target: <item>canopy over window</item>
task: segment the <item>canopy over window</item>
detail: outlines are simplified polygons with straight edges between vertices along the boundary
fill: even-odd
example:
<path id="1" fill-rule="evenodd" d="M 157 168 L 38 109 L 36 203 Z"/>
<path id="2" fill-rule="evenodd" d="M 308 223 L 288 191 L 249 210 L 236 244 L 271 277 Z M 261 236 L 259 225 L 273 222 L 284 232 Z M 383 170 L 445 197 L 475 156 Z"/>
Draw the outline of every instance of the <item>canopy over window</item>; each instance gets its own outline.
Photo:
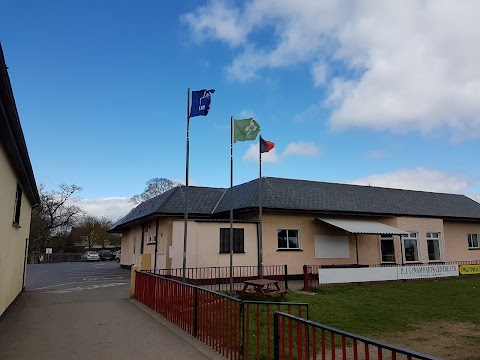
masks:
<path id="1" fill-rule="evenodd" d="M 350 233 L 355 234 L 367 234 L 390 235 L 405 235 L 409 233 L 400 229 L 380 223 L 375 221 L 367 220 L 359 220 L 331 218 L 317 218 L 317 220 L 327 223 L 334 226 L 345 230 Z"/>

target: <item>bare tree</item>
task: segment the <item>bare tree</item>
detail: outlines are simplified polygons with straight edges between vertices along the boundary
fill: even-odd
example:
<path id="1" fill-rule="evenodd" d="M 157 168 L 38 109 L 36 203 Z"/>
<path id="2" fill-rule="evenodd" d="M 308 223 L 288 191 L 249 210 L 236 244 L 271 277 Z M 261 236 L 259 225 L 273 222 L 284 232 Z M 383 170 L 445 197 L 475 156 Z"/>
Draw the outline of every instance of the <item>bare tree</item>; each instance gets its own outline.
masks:
<path id="1" fill-rule="evenodd" d="M 89 249 L 95 246 L 102 248 L 105 248 L 109 246 L 119 246 L 119 240 L 117 234 L 110 234 L 107 232 L 112 226 L 112 221 L 105 217 L 98 218 L 98 217 L 90 215 L 86 215 L 78 222 L 77 226 L 72 229 L 71 236 L 73 240 L 76 244 L 81 244 Z"/>
<path id="2" fill-rule="evenodd" d="M 135 195 L 130 198 L 129 202 L 135 204 L 139 204 L 147 200 L 163 193 L 173 188 L 181 185 L 180 183 L 164 178 L 153 178 L 146 182 L 146 186 L 144 191 L 140 194 Z"/>
<path id="3" fill-rule="evenodd" d="M 33 209 L 32 214 L 30 237 L 31 250 L 43 251 L 46 246 L 50 241 L 53 235 L 61 233 L 66 233 L 75 223 L 84 212 L 79 206 L 75 205 L 75 201 L 79 199 L 77 194 L 82 191 L 81 187 L 75 184 L 71 185 L 63 184 L 59 185 L 59 190 L 53 191 L 46 191 L 44 185 L 40 184 L 38 187 L 41 203 Z"/>

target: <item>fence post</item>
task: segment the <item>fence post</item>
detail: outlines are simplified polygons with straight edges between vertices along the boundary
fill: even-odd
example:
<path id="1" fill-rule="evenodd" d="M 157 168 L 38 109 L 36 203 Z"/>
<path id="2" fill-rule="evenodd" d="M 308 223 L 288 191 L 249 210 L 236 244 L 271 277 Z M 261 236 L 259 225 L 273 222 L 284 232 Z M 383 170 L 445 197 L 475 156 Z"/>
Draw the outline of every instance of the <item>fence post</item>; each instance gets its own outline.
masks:
<path id="1" fill-rule="evenodd" d="M 274 358 L 275 360 L 279 360 L 279 337 L 280 339 L 279 332 L 279 316 L 276 311 L 274 314 Z"/>
<path id="2" fill-rule="evenodd" d="M 240 313 L 242 318 L 241 319 L 241 353 L 242 357 L 240 358 L 244 359 L 245 353 L 245 317 L 244 304 L 243 300 L 240 304 Z"/>
<path id="3" fill-rule="evenodd" d="M 304 290 L 307 291 L 312 291 L 311 284 L 311 280 L 308 273 L 308 265 L 304 265 L 303 268 L 304 286 Z"/>
<path id="4" fill-rule="evenodd" d="M 289 290 L 288 289 L 288 271 L 287 264 L 285 264 L 284 267 L 284 272 L 285 276 L 284 274 L 285 282 L 285 289 Z"/>
<path id="5" fill-rule="evenodd" d="M 193 318 L 194 316 L 193 323 L 193 336 L 197 338 L 198 332 L 198 289 L 197 287 L 194 287 L 194 311 Z"/>

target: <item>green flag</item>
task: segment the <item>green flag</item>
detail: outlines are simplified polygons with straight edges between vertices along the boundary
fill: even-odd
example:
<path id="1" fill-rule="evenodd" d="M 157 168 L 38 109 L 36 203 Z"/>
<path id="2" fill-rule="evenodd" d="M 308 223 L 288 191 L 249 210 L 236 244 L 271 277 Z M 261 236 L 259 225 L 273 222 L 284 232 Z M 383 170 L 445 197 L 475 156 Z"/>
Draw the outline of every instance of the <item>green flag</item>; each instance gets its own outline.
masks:
<path id="1" fill-rule="evenodd" d="M 255 140 L 260 130 L 260 125 L 252 118 L 247 119 L 239 120 L 234 120 L 234 142 L 241 141 L 246 141 Z"/>

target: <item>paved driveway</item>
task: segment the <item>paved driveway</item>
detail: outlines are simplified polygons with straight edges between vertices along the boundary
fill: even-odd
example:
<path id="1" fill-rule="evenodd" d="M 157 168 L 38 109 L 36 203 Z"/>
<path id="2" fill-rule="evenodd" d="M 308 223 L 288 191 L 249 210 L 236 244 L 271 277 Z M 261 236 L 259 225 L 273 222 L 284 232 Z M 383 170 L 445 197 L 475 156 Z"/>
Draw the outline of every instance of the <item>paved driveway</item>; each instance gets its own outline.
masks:
<path id="1" fill-rule="evenodd" d="M 168 322 L 144 310 L 129 299 L 129 288 L 130 272 L 120 268 L 116 262 L 89 263 L 28 264 L 26 290 L 0 324 L 0 360 L 54 359 L 222 359 L 217 353 Z"/>

